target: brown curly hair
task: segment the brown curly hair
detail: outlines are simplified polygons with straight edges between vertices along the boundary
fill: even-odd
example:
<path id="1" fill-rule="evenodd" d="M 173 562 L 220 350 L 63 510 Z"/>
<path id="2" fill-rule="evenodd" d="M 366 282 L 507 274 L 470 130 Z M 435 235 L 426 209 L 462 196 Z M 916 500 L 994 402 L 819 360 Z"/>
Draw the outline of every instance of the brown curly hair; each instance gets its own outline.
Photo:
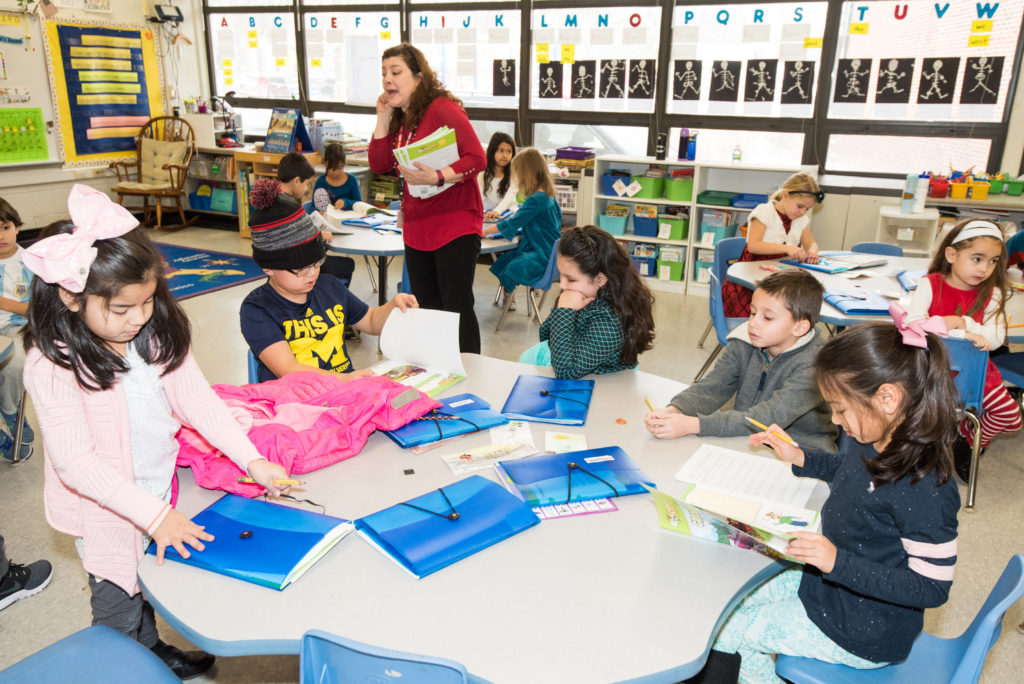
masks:
<path id="1" fill-rule="evenodd" d="M 410 44 L 402 42 L 383 51 L 382 62 L 390 58 L 401 58 L 412 73 L 421 79 L 411 97 L 409 106 L 405 110 L 397 109 L 393 112 L 389 127 L 389 136 L 395 136 L 402 127 L 408 132 L 415 130 L 429 105 L 438 97 L 446 97 L 462 107 L 462 101 L 445 88 L 439 81 L 422 52 Z"/>

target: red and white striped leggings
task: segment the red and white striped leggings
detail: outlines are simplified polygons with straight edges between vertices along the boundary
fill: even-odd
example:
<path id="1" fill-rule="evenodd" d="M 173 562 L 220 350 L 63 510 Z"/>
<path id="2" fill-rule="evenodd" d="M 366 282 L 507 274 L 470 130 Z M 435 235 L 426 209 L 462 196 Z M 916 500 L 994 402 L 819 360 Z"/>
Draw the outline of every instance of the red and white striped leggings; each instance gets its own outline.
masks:
<path id="1" fill-rule="evenodd" d="M 1022 416 L 1020 408 L 1010 395 L 1005 387 L 1001 385 L 992 389 L 984 396 L 982 404 L 981 427 L 981 447 L 985 448 L 994 436 L 1000 433 L 1014 432 L 1022 428 Z M 961 434 L 971 442 L 969 421 L 964 421 L 960 427 Z"/>

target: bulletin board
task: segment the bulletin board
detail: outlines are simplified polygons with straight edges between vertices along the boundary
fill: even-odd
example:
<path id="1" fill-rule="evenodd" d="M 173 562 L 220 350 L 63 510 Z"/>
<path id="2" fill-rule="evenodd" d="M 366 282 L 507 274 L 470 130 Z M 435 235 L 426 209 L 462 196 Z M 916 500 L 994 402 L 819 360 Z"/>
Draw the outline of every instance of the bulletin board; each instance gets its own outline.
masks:
<path id="1" fill-rule="evenodd" d="M 50 91 L 47 86 L 48 78 L 39 17 L 32 15 L 0 12 L 0 166 L 46 162 L 60 159 L 56 139 L 52 132 L 53 110 Z"/>
<path id="2" fill-rule="evenodd" d="M 163 95 L 164 91 L 158 56 L 158 36 L 146 26 L 76 22 L 44 22 L 45 43 L 51 93 L 54 102 L 60 152 L 66 166 L 85 166 L 105 164 L 115 160 L 135 158 L 137 130 L 150 118 L 163 115 L 166 110 Z"/>

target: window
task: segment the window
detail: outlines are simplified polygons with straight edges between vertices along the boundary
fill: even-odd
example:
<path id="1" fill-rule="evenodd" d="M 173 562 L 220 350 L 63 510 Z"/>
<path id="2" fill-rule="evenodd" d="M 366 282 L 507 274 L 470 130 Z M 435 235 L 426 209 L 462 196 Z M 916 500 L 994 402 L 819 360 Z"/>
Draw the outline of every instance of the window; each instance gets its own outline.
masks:
<path id="1" fill-rule="evenodd" d="M 356 13 L 308 13 L 303 15 L 306 56 L 307 89 L 309 100 L 365 105 L 374 105 L 381 91 L 380 56 L 385 48 L 399 41 L 399 12 L 360 12 Z"/>
<path id="2" fill-rule="evenodd" d="M 603 125 L 586 125 L 547 123 L 536 123 L 533 129 L 533 146 L 538 148 L 543 153 L 553 153 L 557 148 L 567 146 L 578 146 L 595 148 L 599 154 L 613 154 L 646 155 L 648 132 L 648 127 L 642 127 Z"/>
<path id="3" fill-rule="evenodd" d="M 830 135 L 825 166 L 831 170 L 843 172 L 861 172 L 903 174 L 928 170 L 944 174 L 949 168 L 965 170 L 972 166 L 979 170 L 987 167 L 992 140 L 984 139 L 838 134 Z M 886 150 L 881 155 L 878 150 Z"/>
<path id="4" fill-rule="evenodd" d="M 734 149 L 738 145 L 742 154 L 742 164 L 763 166 L 786 167 L 800 165 L 805 137 L 803 132 L 775 132 L 755 130 L 702 129 L 697 130 L 696 162 L 723 164 L 731 162 Z M 667 157 L 671 159 L 678 159 L 678 141 L 681 128 L 672 128 L 669 135 Z"/>
<path id="5" fill-rule="evenodd" d="M 210 55 L 214 76 L 214 89 L 217 94 L 223 94 L 233 90 L 240 98 L 264 98 L 282 100 L 299 98 L 294 22 L 293 15 L 286 10 L 280 13 L 251 14 L 209 14 L 212 49 Z"/>

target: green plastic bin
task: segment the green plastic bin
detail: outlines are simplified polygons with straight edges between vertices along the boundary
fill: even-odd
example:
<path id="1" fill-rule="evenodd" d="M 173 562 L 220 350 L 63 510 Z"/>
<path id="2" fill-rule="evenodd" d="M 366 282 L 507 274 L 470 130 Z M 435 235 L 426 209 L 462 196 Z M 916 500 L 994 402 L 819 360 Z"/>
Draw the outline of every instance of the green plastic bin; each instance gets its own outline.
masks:
<path id="1" fill-rule="evenodd" d="M 680 281 L 683 279 L 684 268 L 685 264 L 683 262 L 671 261 L 664 261 L 659 259 L 658 262 L 657 278 L 661 280 Z"/>
<path id="2" fill-rule="evenodd" d="M 706 190 L 698 195 L 698 203 L 719 206 L 723 206 L 732 207 L 732 200 L 739 194 L 734 192 L 711 190 Z"/>
<path id="3" fill-rule="evenodd" d="M 657 237 L 662 239 L 679 240 L 685 240 L 688 236 L 688 229 L 689 219 L 672 217 L 665 215 L 659 215 L 657 220 L 658 222 L 658 230 Z"/>
<path id="4" fill-rule="evenodd" d="M 1001 194 L 1004 190 L 1004 179 L 989 179 L 988 181 L 990 186 L 989 190 L 989 194 Z"/>
<path id="5" fill-rule="evenodd" d="M 667 200 L 675 201 L 688 202 L 692 200 L 693 190 L 693 177 L 685 178 L 667 179 L 665 183 L 665 196 Z"/>
<path id="6" fill-rule="evenodd" d="M 658 178 L 642 176 L 632 176 L 631 182 L 638 182 L 641 186 L 641 190 L 631 197 L 635 199 L 639 198 L 654 199 L 660 198 L 664 196 L 665 178 Z"/>
<path id="7" fill-rule="evenodd" d="M 1024 190 L 1024 180 L 1006 180 L 1006 193 L 1010 195 L 1021 195 Z"/>

